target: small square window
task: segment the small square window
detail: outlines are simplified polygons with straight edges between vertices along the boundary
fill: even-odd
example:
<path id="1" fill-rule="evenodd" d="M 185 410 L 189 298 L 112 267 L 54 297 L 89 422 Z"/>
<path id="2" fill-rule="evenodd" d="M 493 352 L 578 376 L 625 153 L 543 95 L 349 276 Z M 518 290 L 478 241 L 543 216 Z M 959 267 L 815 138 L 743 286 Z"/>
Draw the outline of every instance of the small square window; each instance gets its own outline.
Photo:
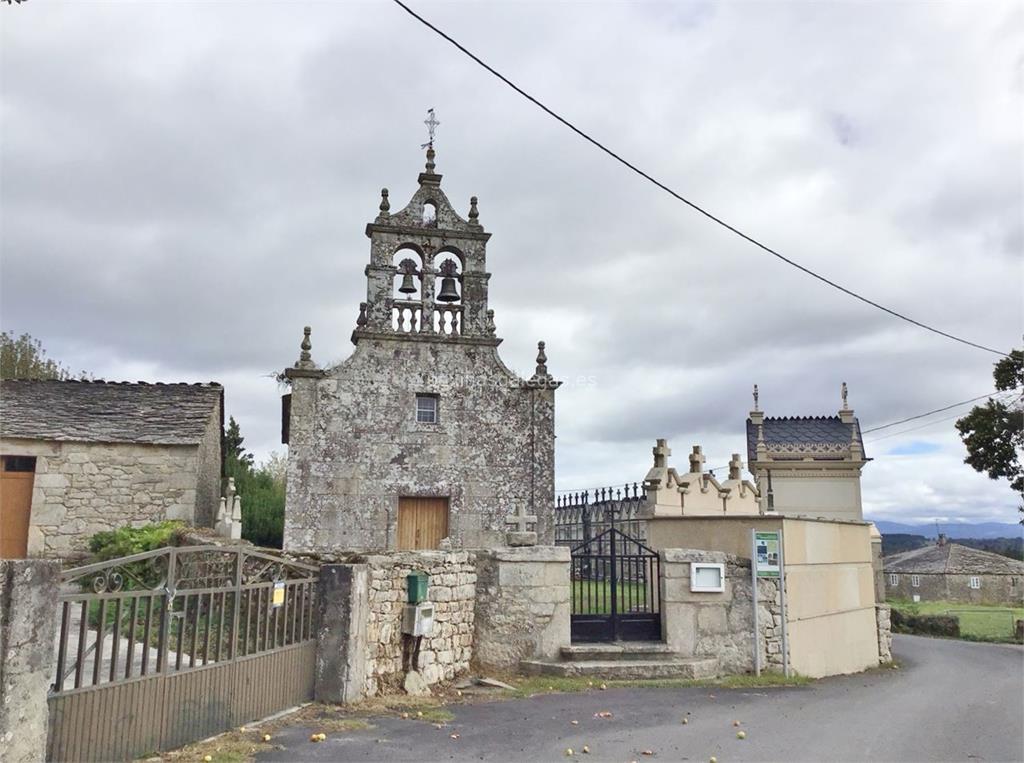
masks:
<path id="1" fill-rule="evenodd" d="M 899 576 L 896 574 L 889 574 L 889 584 L 893 586 L 898 585 L 899 581 Z"/>
<path id="2" fill-rule="evenodd" d="M 416 395 L 416 421 L 419 423 L 438 423 L 438 398 L 436 395 L 424 394 Z"/>
<path id="3" fill-rule="evenodd" d="M 920 577 L 917 575 L 911 575 L 911 583 L 912 587 L 919 587 L 920 583 Z"/>
<path id="4" fill-rule="evenodd" d="M 981 585 L 980 577 L 972 576 L 969 583 L 971 589 L 980 589 Z"/>

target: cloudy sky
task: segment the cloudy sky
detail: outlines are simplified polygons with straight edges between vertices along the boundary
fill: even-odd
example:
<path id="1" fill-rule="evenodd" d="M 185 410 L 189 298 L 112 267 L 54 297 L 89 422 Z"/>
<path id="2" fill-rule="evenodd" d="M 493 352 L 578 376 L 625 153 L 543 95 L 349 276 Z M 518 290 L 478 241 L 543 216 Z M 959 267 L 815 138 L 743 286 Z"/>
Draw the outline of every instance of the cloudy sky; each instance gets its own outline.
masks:
<path id="1" fill-rule="evenodd" d="M 460 210 L 475 193 L 490 241 L 491 296 L 506 363 L 529 376 L 538 339 L 547 340 L 550 370 L 567 381 L 558 394 L 558 488 L 573 489 L 642 478 L 656 437 L 668 437 L 680 467 L 691 444 L 701 443 L 713 467 L 740 450 L 754 382 L 768 415 L 834 414 L 842 380 L 865 429 L 990 392 L 993 356 L 922 332 L 829 289 L 739 240 L 617 165 L 530 105 L 389 2 L 32 2 L 0 9 L 0 92 L 2 96 L 0 325 L 41 338 L 52 357 L 106 379 L 223 382 L 228 406 L 258 456 L 280 449 L 277 372 L 296 359 L 303 324 L 314 328 L 314 359 L 324 364 L 348 356 L 369 249 L 362 229 L 375 215 L 382 185 L 398 207 L 415 191 L 427 107 L 439 114 L 438 165 L 446 192 Z M 579 3 L 410 3 L 532 93 L 678 190 L 809 267 L 921 321 L 990 346 L 1019 346 L 1022 328 L 1024 18 L 1020 3 Z M 1014 493 L 965 466 L 950 412 L 868 436 L 864 508 L 875 518 L 1015 521 Z"/>

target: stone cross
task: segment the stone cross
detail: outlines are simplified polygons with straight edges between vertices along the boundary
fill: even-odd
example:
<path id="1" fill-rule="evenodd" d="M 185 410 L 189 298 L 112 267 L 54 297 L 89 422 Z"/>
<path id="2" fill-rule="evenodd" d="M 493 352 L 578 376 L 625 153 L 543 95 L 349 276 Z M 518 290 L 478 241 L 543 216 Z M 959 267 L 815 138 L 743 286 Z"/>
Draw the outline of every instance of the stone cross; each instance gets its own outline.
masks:
<path id="1" fill-rule="evenodd" d="M 667 458 L 671 455 L 672 451 L 667 445 L 667 439 L 658 439 L 656 445 L 652 450 L 654 457 L 654 466 L 662 468 L 667 467 Z"/>
<path id="2" fill-rule="evenodd" d="M 848 388 L 846 382 L 842 382 L 841 389 L 841 394 L 842 404 L 843 410 L 848 410 Z"/>
<path id="3" fill-rule="evenodd" d="M 701 446 L 695 445 L 689 458 L 690 464 L 690 469 L 691 473 L 701 473 L 706 459 L 702 452 Z"/>
<path id="4" fill-rule="evenodd" d="M 537 526 L 538 516 L 527 514 L 525 504 L 519 504 L 516 513 L 506 518 L 506 523 L 516 528 L 506 533 L 509 546 L 532 546 L 537 544 L 537 533 L 528 529 L 530 525 Z"/>
<path id="5" fill-rule="evenodd" d="M 729 463 L 729 479 L 732 480 L 737 481 L 741 479 L 742 466 L 742 462 L 739 454 L 734 453 Z"/>

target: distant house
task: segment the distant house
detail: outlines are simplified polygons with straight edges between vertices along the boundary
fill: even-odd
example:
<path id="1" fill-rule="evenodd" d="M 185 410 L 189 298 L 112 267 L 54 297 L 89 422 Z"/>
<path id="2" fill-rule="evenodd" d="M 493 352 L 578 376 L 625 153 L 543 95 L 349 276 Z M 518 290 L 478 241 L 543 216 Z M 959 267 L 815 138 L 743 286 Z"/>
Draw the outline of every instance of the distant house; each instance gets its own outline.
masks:
<path id="1" fill-rule="evenodd" d="M 997 554 L 972 548 L 948 541 L 942 534 L 935 544 L 882 558 L 887 598 L 913 599 L 916 594 L 923 601 L 939 600 L 977 604 L 1012 604 L 1019 607 L 1024 601 L 1024 562 Z"/>
<path id="2" fill-rule="evenodd" d="M 7 380 L 0 382 L 0 558 L 73 555 L 84 550 L 89 536 L 98 531 L 168 519 L 179 519 L 195 525 L 212 526 L 219 506 L 222 467 L 223 389 L 219 384 L 161 384 L 39 380 Z"/>

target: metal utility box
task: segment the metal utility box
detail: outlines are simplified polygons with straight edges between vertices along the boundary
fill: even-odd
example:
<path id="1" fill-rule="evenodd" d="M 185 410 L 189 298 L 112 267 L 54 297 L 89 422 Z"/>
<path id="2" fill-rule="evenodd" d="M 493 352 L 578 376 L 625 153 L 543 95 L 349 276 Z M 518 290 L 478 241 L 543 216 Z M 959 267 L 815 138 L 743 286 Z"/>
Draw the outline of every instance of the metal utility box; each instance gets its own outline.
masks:
<path id="1" fill-rule="evenodd" d="M 426 573 L 417 571 L 407 575 L 407 602 L 410 604 L 418 604 L 426 601 L 429 582 L 429 577 Z"/>
<path id="2" fill-rule="evenodd" d="M 402 632 L 412 636 L 428 636 L 432 635 L 434 611 L 432 603 L 426 602 L 407 604 L 404 609 L 403 617 Z"/>

